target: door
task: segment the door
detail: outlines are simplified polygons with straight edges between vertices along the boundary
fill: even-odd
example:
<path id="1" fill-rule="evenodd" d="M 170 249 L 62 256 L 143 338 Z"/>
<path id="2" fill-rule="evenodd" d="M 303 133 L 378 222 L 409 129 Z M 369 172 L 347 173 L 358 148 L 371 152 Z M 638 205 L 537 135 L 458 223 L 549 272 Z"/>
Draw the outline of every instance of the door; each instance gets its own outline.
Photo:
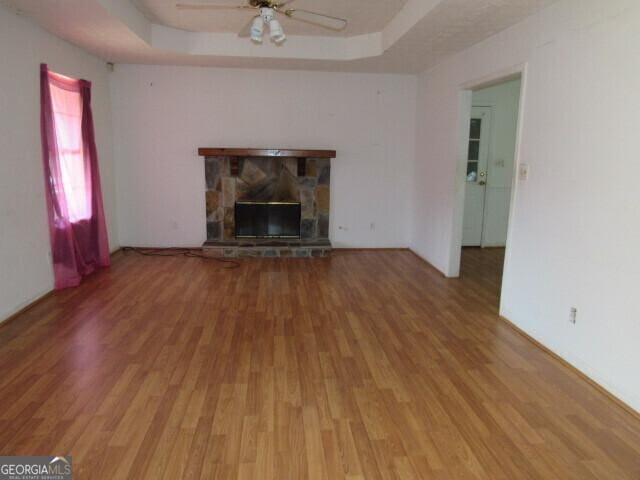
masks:
<path id="1" fill-rule="evenodd" d="M 467 161 L 463 231 L 462 246 L 481 246 L 483 242 L 483 230 L 485 203 L 485 198 L 488 170 L 489 143 L 491 124 L 491 107 L 473 107 L 472 109 L 469 132 L 469 144 Z"/>

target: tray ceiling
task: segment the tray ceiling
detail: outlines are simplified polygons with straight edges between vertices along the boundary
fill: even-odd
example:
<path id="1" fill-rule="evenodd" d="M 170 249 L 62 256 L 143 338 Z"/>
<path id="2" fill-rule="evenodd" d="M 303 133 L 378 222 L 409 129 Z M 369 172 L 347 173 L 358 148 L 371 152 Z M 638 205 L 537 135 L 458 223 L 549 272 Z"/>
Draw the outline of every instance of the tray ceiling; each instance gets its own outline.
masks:
<path id="1" fill-rule="evenodd" d="M 210 13 L 176 12 L 172 0 L 0 0 L 0 2 L 58 36 L 110 62 L 156 64 L 367 72 L 417 73 L 433 66 L 445 58 L 513 25 L 558 0 L 296 0 L 295 6 L 349 17 L 350 25 L 344 36 L 334 36 L 298 22 L 283 22 L 288 38 L 280 47 L 265 41 L 263 45 L 255 45 L 246 38 L 239 38 L 236 33 L 251 16 L 251 12 Z M 208 3 L 206 0 L 193 0 L 194 3 Z M 219 3 L 235 0 L 208 0 Z"/>
<path id="2" fill-rule="evenodd" d="M 349 26 L 343 32 L 335 32 L 287 18 L 281 20 L 286 32 L 291 35 L 340 36 L 350 36 L 381 31 L 402 8 L 408 0 L 296 0 L 289 7 L 305 9 L 349 19 Z M 248 5 L 247 0 L 132 0 L 135 6 L 152 22 L 171 27 L 194 32 L 217 32 L 238 33 L 254 14 L 252 11 L 181 11 L 175 8 L 176 2 L 187 3 L 222 5 Z"/>

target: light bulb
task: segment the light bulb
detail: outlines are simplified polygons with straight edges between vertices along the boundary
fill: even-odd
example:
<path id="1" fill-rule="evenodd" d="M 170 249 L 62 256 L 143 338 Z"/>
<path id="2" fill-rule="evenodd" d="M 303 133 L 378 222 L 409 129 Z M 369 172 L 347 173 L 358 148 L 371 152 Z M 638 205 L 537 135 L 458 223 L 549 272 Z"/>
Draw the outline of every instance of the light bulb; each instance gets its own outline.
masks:
<path id="1" fill-rule="evenodd" d="M 252 23 L 250 36 L 252 41 L 258 43 L 262 43 L 262 41 L 264 22 L 260 16 L 256 16 Z"/>
<path id="2" fill-rule="evenodd" d="M 273 19 L 269 21 L 270 33 L 271 38 L 276 44 L 280 44 L 286 40 L 286 36 L 281 25 L 277 19 Z"/>

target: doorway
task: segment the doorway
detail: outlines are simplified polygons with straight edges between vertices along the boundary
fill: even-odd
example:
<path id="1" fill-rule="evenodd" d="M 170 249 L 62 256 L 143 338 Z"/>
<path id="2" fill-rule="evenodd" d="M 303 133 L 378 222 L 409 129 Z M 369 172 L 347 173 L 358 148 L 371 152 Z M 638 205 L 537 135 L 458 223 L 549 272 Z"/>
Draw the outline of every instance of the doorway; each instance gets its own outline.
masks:
<path id="1" fill-rule="evenodd" d="M 463 276 L 480 275 L 500 289 L 514 185 L 521 90 L 521 76 L 517 75 L 471 91 L 471 104 L 469 119 L 466 125 L 466 166 L 461 172 L 464 177 L 464 197 L 461 239 L 460 272 Z"/>
<path id="2" fill-rule="evenodd" d="M 462 247 L 505 247 L 506 243 L 511 196 L 515 162 L 515 155 L 521 81 L 519 77 L 472 92 L 472 106 L 470 119 L 466 175 Z"/>

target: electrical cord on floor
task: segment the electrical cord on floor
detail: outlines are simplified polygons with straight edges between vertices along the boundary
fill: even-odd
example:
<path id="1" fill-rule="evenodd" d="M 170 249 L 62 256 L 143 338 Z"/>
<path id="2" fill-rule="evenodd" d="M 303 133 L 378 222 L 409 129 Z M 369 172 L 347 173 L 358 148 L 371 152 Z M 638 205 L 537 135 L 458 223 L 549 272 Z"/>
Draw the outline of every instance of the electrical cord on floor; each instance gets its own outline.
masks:
<path id="1" fill-rule="evenodd" d="M 181 256 L 191 258 L 198 258 L 215 261 L 227 265 L 229 265 L 222 268 L 229 269 L 234 269 L 240 267 L 240 262 L 234 260 L 211 256 L 203 254 L 201 249 L 195 248 L 181 248 L 177 247 L 161 248 L 122 247 L 122 251 L 126 252 L 130 251 L 145 256 L 172 257 L 177 257 Z"/>

